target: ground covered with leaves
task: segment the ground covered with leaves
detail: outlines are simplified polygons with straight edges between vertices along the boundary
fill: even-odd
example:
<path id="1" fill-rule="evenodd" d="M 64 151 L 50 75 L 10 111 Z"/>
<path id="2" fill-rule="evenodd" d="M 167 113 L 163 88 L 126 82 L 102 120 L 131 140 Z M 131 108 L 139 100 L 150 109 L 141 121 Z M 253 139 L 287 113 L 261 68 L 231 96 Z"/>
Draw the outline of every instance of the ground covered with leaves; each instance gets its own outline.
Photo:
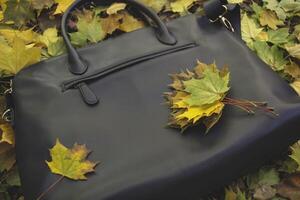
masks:
<path id="1" fill-rule="evenodd" d="M 1 80 L 0 113 L 4 112 L 5 105 L 4 94 L 10 86 L 8 78 L 13 76 L 25 67 L 43 60 L 66 53 L 59 25 L 63 13 L 74 0 L 0 0 L 0 72 Z M 230 0 L 234 3 L 239 3 L 242 9 L 241 23 L 243 40 L 255 53 L 294 88 L 300 94 L 300 4 L 300 0 L 244 0 Z M 204 199 L 247 200 L 257 199 L 262 200 L 300 200 L 300 141 L 282 153 L 282 158 L 267 165 L 252 174 L 241 178 L 222 190 L 216 192 Z M 68 22 L 71 41 L 77 47 L 81 47 L 136 30 L 146 26 L 132 10 L 132 9 L 124 4 L 119 3 L 109 6 L 103 6 L 87 5 L 75 11 Z M 10 125 L 4 121 L 0 121 L 0 199 L 7 200 L 19 200 L 23 199 L 15 158 L 14 147 L 14 133 Z M 193 13 L 200 15 L 204 14 L 202 7 L 204 0 L 139 0 L 155 10 L 163 20 L 167 21 L 185 15 Z M 75 145 L 70 151 L 58 141 L 51 151 L 52 161 L 47 162 L 50 170 L 54 173 L 77 180 L 85 178 L 84 174 L 75 174 L 69 172 L 53 170 L 56 160 L 56 150 L 60 149 L 65 157 L 72 158 L 73 154 L 80 152 L 81 158 L 78 162 L 78 166 L 86 166 L 86 172 L 92 171 L 96 164 L 84 160 L 88 153 L 85 146 Z M 200 116 L 198 111 L 197 115 L 182 124 L 172 124 L 182 128 L 191 123 Z M 189 99 L 190 103 L 197 104 L 201 108 L 206 102 L 199 102 Z M 196 81 L 185 82 L 189 86 L 187 90 L 193 90 L 192 84 Z M 221 114 L 225 102 L 218 104 Z M 227 92 L 229 88 L 225 87 L 223 93 Z M 226 75 L 220 76 L 226 81 Z"/>

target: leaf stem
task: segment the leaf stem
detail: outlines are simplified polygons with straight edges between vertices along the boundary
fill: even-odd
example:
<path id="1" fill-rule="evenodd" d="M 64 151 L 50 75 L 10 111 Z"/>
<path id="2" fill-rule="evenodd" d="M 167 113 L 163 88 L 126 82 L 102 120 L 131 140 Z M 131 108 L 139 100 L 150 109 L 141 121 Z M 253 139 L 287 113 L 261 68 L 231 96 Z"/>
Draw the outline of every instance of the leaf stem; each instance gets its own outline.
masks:
<path id="1" fill-rule="evenodd" d="M 64 176 L 60 176 L 60 178 L 52 184 L 43 192 L 38 196 L 36 200 L 40 200 L 49 192 L 60 182 L 63 180 Z"/>
<path id="2" fill-rule="evenodd" d="M 260 102 L 252 101 L 241 99 L 234 99 L 226 97 L 225 97 L 222 102 L 225 104 L 232 105 L 237 107 L 249 113 L 250 114 L 254 114 L 255 112 L 255 110 L 260 110 L 265 112 L 270 113 L 276 116 L 278 116 L 278 114 L 274 112 L 274 108 L 270 107 L 267 106 L 269 105 L 265 102 Z"/>

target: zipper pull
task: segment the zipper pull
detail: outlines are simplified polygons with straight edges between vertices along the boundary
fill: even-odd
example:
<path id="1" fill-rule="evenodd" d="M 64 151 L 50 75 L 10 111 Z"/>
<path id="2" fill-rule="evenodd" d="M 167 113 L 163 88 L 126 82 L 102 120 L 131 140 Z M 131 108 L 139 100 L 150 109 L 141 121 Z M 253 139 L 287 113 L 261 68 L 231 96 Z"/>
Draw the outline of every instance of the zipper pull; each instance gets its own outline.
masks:
<path id="1" fill-rule="evenodd" d="M 85 103 L 91 106 L 94 105 L 95 105 L 99 103 L 99 99 L 98 98 L 95 94 L 89 87 L 86 83 L 82 82 L 77 85 L 77 87 L 79 90 Z"/>

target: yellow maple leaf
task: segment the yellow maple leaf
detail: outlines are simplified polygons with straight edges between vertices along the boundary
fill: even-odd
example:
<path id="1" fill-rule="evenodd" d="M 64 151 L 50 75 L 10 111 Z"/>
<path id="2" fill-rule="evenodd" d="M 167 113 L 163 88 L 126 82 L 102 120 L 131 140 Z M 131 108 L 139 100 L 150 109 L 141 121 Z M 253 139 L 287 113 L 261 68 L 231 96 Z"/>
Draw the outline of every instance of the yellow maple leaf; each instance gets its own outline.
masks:
<path id="1" fill-rule="evenodd" d="M 290 86 L 296 91 L 294 92 L 298 92 L 297 93 L 300 97 L 300 80 L 297 80 L 290 84 Z"/>
<path id="2" fill-rule="evenodd" d="M 0 11 L 0 20 L 1 22 L 4 18 L 3 11 Z"/>
<path id="3" fill-rule="evenodd" d="M 266 25 L 272 29 L 274 30 L 278 29 L 277 25 L 284 25 L 284 23 L 278 19 L 278 18 L 274 12 L 269 10 L 263 10 L 260 15 L 259 19 L 260 23 L 262 26 L 266 26 Z"/>
<path id="4" fill-rule="evenodd" d="M 171 8 L 173 12 L 183 13 L 188 11 L 189 6 L 190 6 L 196 1 L 194 0 L 176 0 L 176 1 L 171 3 Z"/>
<path id="5" fill-rule="evenodd" d="M 109 15 L 107 18 L 103 18 L 101 21 L 101 25 L 103 30 L 106 34 L 111 34 L 120 27 L 120 21 L 123 17 L 123 15 L 121 14 L 111 14 L 113 15 Z"/>
<path id="6" fill-rule="evenodd" d="M 138 20 L 132 16 L 128 13 L 126 12 L 123 17 L 123 23 L 121 24 L 120 25 L 119 29 L 125 32 L 130 32 L 141 28 L 145 26 L 143 21 Z"/>
<path id="7" fill-rule="evenodd" d="M 214 114 L 220 114 L 224 107 L 224 105 L 222 102 L 218 101 L 214 103 L 209 105 L 200 106 L 196 106 L 188 107 L 185 112 L 174 117 L 178 120 L 185 119 L 185 117 L 188 121 L 192 121 L 192 123 L 195 123 L 201 118 L 210 116 Z"/>
<path id="8" fill-rule="evenodd" d="M 17 37 L 15 37 L 11 48 L 8 44 L 4 43 L 0 43 L 0 70 L 5 71 L 10 74 L 15 74 L 25 67 L 40 61 L 41 57 L 41 49 L 36 47 L 32 47 L 32 45 L 28 46 L 26 46 L 25 42 L 21 39 Z"/>
<path id="9" fill-rule="evenodd" d="M 65 12 L 67 9 L 75 0 L 55 0 L 55 4 L 56 3 L 58 4 L 56 10 L 54 14 L 59 14 Z"/>
<path id="10" fill-rule="evenodd" d="M 127 5 L 124 3 L 116 3 L 112 4 L 109 8 L 107 8 L 106 12 L 109 16 L 110 15 L 114 14 L 119 13 L 117 12 L 125 9 Z"/>
<path id="11" fill-rule="evenodd" d="M 15 156 L 14 145 L 15 147 L 15 141 L 14 132 L 10 124 L 1 124 L 0 127 L 0 172 L 2 172 L 5 170 L 10 170 L 14 165 L 16 161 Z"/>
<path id="12" fill-rule="evenodd" d="M 71 179 L 76 180 L 85 180 L 87 179 L 86 174 L 94 171 L 95 166 L 98 164 L 84 159 L 88 156 L 90 152 L 86 147 L 85 145 L 81 145 L 75 144 L 72 149 L 69 149 L 60 143 L 61 142 L 57 139 L 55 146 L 51 149 L 50 148 L 50 153 L 52 160 L 53 161 L 46 161 L 46 162 L 50 169 L 52 173 L 58 174 Z"/>
<path id="13" fill-rule="evenodd" d="M 12 125 L 6 124 L 1 124 L 0 127 L 0 143 L 7 143 L 14 146 L 15 143 L 14 132 L 11 126 Z"/>
<path id="14" fill-rule="evenodd" d="M 38 38 L 39 34 L 38 34 L 31 29 L 30 29 L 23 31 L 16 30 L 12 29 L 0 29 L 0 35 L 2 35 L 9 43 L 13 43 L 14 39 L 17 37 L 21 39 L 26 43 L 24 44 L 36 43 Z"/>
<path id="15" fill-rule="evenodd" d="M 39 38 L 40 42 L 44 44 L 47 48 L 51 43 L 53 43 L 57 42 L 59 38 L 58 36 L 58 32 L 56 28 L 49 28 L 44 31 L 43 35 L 39 36 Z"/>

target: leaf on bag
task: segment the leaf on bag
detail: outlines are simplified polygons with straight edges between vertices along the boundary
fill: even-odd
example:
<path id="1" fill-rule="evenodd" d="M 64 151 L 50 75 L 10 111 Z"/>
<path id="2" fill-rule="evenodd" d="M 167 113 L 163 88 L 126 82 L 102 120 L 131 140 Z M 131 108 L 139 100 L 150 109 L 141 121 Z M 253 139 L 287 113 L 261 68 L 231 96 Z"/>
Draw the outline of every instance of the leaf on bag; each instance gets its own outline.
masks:
<path id="1" fill-rule="evenodd" d="M 224 103 L 221 102 L 229 88 L 228 86 L 229 82 L 229 72 L 225 70 L 222 71 L 218 70 L 215 64 L 208 65 L 198 62 L 198 64 L 192 72 L 188 71 L 172 75 L 174 83 L 169 86 L 175 91 L 172 93 L 166 93 L 166 97 L 172 109 L 171 117 L 169 125 L 183 130 L 189 126 L 195 124 L 201 120 L 205 120 L 204 126 L 205 124 L 208 131 L 220 118 L 220 116 L 224 107 Z"/>
<path id="2" fill-rule="evenodd" d="M 224 98 L 225 94 L 229 91 L 229 73 L 227 72 L 223 74 L 220 73 L 217 69 L 215 65 L 213 67 L 209 67 L 205 69 L 202 73 L 203 78 L 199 79 L 192 78 L 192 79 L 186 81 L 182 81 L 185 87 L 184 91 L 190 94 L 188 98 L 184 101 L 191 106 L 201 106 L 211 104 Z"/>
<path id="3" fill-rule="evenodd" d="M 57 7 L 55 13 L 53 14 L 60 14 L 66 11 L 68 8 L 75 0 L 54 0 L 55 2 L 56 4 L 57 2 Z"/>
<path id="4" fill-rule="evenodd" d="M 221 70 L 218 69 L 215 63 L 208 65 L 199 61 L 197 65 L 192 71 L 187 70 L 178 74 L 171 75 L 173 83 L 169 85 L 173 91 L 169 93 L 165 93 L 165 95 L 167 102 L 171 109 L 171 113 L 169 123 L 168 125 L 172 127 L 181 129 L 183 131 L 187 128 L 200 122 L 204 124 L 206 128 L 206 133 L 220 120 L 223 108 L 226 104 L 238 107 L 249 113 L 254 114 L 256 109 L 260 109 L 276 115 L 273 108 L 267 107 L 266 103 L 256 102 L 245 100 L 233 99 L 225 96 L 230 88 L 229 86 L 230 74 L 227 67 L 225 67 Z"/>
<path id="5" fill-rule="evenodd" d="M 86 147 L 85 145 L 81 145 L 75 144 L 72 149 L 69 149 L 62 144 L 61 144 L 59 140 L 57 139 L 55 146 L 51 149 L 50 148 L 51 161 L 46 161 L 46 162 L 50 169 L 52 173 L 61 175 L 65 177 L 69 178 L 73 180 L 85 180 L 87 179 L 86 174 L 89 173 L 94 172 L 94 168 L 96 167 L 97 163 L 96 163 L 86 160 L 86 158 L 90 153 L 90 152 Z"/>
<path id="6" fill-rule="evenodd" d="M 41 55 L 41 49 L 36 47 L 28 46 L 26 46 L 25 42 L 21 39 L 17 37 L 16 37 L 13 42 L 12 47 L 8 46 L 8 44 L 2 43 L 0 43 L 0 70 L 4 71 L 10 74 L 15 74 L 21 70 L 21 69 L 37 62 L 40 61 Z"/>
<path id="7" fill-rule="evenodd" d="M 278 19 L 276 15 L 273 11 L 267 10 L 263 10 L 260 15 L 260 16 L 259 20 L 261 25 L 263 26 L 267 26 L 274 30 L 275 30 L 279 27 L 276 26 L 283 25 L 284 25 L 284 23 Z"/>
<path id="8" fill-rule="evenodd" d="M 78 19 L 78 21 L 76 25 L 78 30 L 77 32 L 73 33 L 70 34 L 72 43 L 77 46 L 82 46 L 88 44 L 88 42 L 95 43 L 96 43 L 104 39 L 106 35 L 102 28 L 101 22 L 99 17 L 95 14 L 95 12 L 84 10 L 81 15 L 77 15 Z"/>

